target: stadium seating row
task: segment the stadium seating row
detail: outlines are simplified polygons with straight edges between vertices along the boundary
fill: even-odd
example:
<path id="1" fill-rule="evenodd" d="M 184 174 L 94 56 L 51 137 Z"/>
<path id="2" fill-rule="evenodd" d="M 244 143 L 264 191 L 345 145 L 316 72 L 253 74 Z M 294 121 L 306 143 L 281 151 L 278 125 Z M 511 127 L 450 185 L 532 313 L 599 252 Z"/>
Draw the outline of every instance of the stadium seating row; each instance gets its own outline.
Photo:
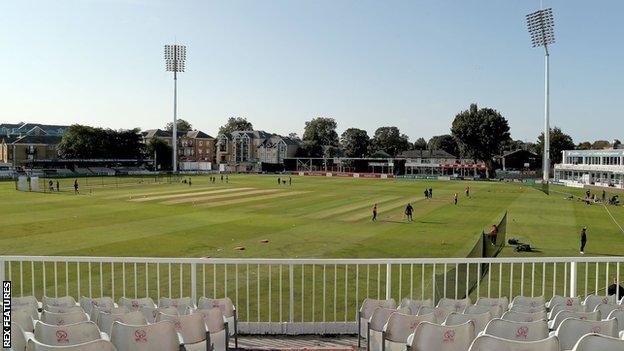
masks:
<path id="1" fill-rule="evenodd" d="M 158 307 L 151 298 L 142 298 L 136 299 L 122 298 L 115 304 L 111 297 L 93 298 L 82 297 L 78 304 L 72 296 L 54 298 L 44 297 L 40 303 L 32 296 L 13 298 L 11 309 L 13 350 L 117 350 L 121 351 L 142 350 L 203 350 L 228 351 L 229 337 L 234 336 L 236 348 L 238 343 L 236 309 L 229 298 L 216 299 L 201 297 L 196 307 L 189 297 L 180 299 L 165 298 L 159 299 Z"/>
<path id="2" fill-rule="evenodd" d="M 624 350 L 624 303 L 616 301 L 615 296 L 602 296 L 590 295 L 584 299 L 555 296 L 547 304 L 543 297 L 517 297 L 509 304 L 507 298 L 480 298 L 474 306 L 470 299 L 441 299 L 434 308 L 432 300 L 416 300 L 404 299 L 398 307 L 393 299 L 383 300 L 365 299 L 359 311 L 358 326 L 358 346 L 361 346 L 361 338 L 365 337 L 367 351 L 403 351 L 409 348 L 413 351 L 428 350 L 517 350 L 570 350 L 574 349 L 585 350 L 582 345 L 594 345 L 602 343 L 613 346 L 604 350 Z"/>

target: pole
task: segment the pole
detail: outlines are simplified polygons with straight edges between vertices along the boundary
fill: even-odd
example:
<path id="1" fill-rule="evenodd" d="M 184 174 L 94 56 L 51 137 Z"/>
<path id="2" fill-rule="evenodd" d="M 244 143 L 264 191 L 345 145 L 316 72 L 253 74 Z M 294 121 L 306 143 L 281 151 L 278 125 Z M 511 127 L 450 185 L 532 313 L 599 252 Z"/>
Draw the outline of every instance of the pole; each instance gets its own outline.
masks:
<path id="1" fill-rule="evenodd" d="M 549 178 L 550 164 L 550 139 L 549 116 L 549 55 L 547 46 L 545 46 L 545 109 L 544 111 L 545 115 L 544 120 L 544 134 L 543 175 L 543 179 L 544 183 L 548 183 Z"/>
<path id="2" fill-rule="evenodd" d="M 174 74 L 174 114 L 172 133 L 172 146 L 173 154 L 172 161 L 173 173 L 177 173 L 177 71 L 176 73 L 177 67 L 177 61 L 176 59 Z"/>

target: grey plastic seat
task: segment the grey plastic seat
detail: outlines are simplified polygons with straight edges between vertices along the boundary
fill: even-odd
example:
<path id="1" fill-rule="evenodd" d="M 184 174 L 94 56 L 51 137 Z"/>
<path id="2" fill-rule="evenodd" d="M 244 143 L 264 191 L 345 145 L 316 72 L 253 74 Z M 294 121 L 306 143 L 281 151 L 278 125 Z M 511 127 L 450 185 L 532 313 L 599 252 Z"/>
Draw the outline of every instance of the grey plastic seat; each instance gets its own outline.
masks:
<path id="1" fill-rule="evenodd" d="M 52 346 L 62 346 L 75 345 L 106 338 L 106 336 L 101 334 L 99 329 L 96 324 L 90 321 L 66 325 L 50 325 L 42 322 L 36 323 L 34 334 L 36 340 L 44 344 Z"/>
<path id="2" fill-rule="evenodd" d="M 550 329 L 553 330 L 557 329 L 563 320 L 567 318 L 575 318 L 583 320 L 597 321 L 601 319 L 600 311 L 587 312 L 583 312 L 569 311 L 565 310 L 559 312 L 550 323 L 549 326 Z"/>
<path id="3" fill-rule="evenodd" d="M 35 340 L 32 339 L 28 341 L 27 351 L 94 351 L 117 351 L 111 342 L 106 340 L 97 340 L 81 344 L 68 346 L 52 346 L 43 344 Z"/>
<path id="4" fill-rule="evenodd" d="M 207 331 L 203 316 L 201 314 L 181 315 L 174 315 L 159 313 L 156 318 L 156 322 L 165 321 L 170 321 L 174 323 L 176 330 L 180 335 L 186 351 L 211 351 L 210 347 L 211 343 L 209 332 Z"/>
<path id="5" fill-rule="evenodd" d="M 56 313 L 67 313 L 80 312 L 85 313 L 84 309 L 80 306 L 56 306 L 48 305 L 44 307 L 45 312 L 46 311 Z"/>
<path id="6" fill-rule="evenodd" d="M 20 326 L 24 331 L 29 332 L 33 332 L 34 328 L 33 309 L 29 306 L 23 306 L 23 309 L 11 310 L 11 316 L 12 324 L 16 324 Z M 38 314 L 35 310 L 34 314 L 38 319 Z"/>
<path id="7" fill-rule="evenodd" d="M 453 312 L 452 310 L 444 307 L 432 307 L 422 306 L 418 311 L 417 315 L 425 315 L 433 313 L 435 318 L 434 323 L 441 324 L 445 321 L 449 314 Z"/>
<path id="8" fill-rule="evenodd" d="M 44 310 L 41 315 L 41 321 L 47 324 L 56 325 L 65 325 L 88 321 L 88 316 L 82 311 L 78 311 L 66 313 L 55 313 Z"/>
<path id="9" fill-rule="evenodd" d="M 506 311 L 501 318 L 506 320 L 522 322 L 530 322 L 540 320 L 547 320 L 547 315 L 546 311 L 542 311 L 533 313 L 528 313 L 512 311 Z"/>
<path id="10" fill-rule="evenodd" d="M 43 310 L 44 308 L 45 310 L 46 306 L 66 307 L 70 307 L 75 306 L 77 305 L 75 299 L 71 296 L 64 296 L 62 297 L 43 297 L 42 302 Z"/>
<path id="11" fill-rule="evenodd" d="M 423 322 L 434 322 L 435 318 L 434 314 L 432 313 L 425 315 L 416 315 L 397 312 L 391 314 L 384 328 L 382 335 L 382 350 L 387 351 L 405 351 L 409 336 L 412 335 L 416 327 Z"/>
<path id="12" fill-rule="evenodd" d="M 383 335 L 384 328 L 389 319 L 392 314 L 397 312 L 397 310 L 388 308 L 378 307 L 374 311 L 368 323 L 367 336 L 367 351 L 381 351 L 383 347 L 382 345 Z"/>
<path id="13" fill-rule="evenodd" d="M 492 318 L 498 318 L 502 317 L 503 311 L 503 307 L 499 305 L 486 306 L 484 305 L 469 305 L 464 309 L 463 313 L 470 314 L 475 314 L 490 313 Z"/>
<path id="14" fill-rule="evenodd" d="M 423 300 L 417 300 L 405 298 L 401 300 L 400 306 L 398 307 L 402 309 L 406 308 L 409 310 L 409 314 L 416 315 L 418 312 L 419 308 L 424 306 L 431 307 L 435 307 L 433 306 L 433 302 L 431 299 Z"/>
<path id="15" fill-rule="evenodd" d="M 117 321 L 113 323 L 111 334 L 111 341 L 118 351 L 179 351 L 182 344 L 177 333 L 173 322 L 167 321 L 162 321 L 154 324 L 146 325 L 127 325 Z"/>
<path id="16" fill-rule="evenodd" d="M 584 306 L 580 304 L 569 305 L 557 304 L 553 306 L 552 306 L 548 314 L 549 319 L 554 319 L 554 318 L 559 312 L 563 311 L 584 312 L 585 312 L 585 306 Z"/>
<path id="17" fill-rule="evenodd" d="M 620 351 L 624 350 L 624 340 L 603 335 L 593 333 L 591 334 L 587 334 L 581 337 L 574 347 L 572 351 Z"/>
<path id="18" fill-rule="evenodd" d="M 436 307 L 443 307 L 449 309 L 453 312 L 461 312 L 468 306 L 472 304 L 470 298 L 460 299 L 441 298 L 443 299 L 440 299 Z"/>
<path id="19" fill-rule="evenodd" d="M 219 308 L 220 309 L 228 324 L 228 331 L 229 335 L 234 337 L 235 344 L 235 348 L 238 348 L 238 320 L 236 307 L 232 301 L 229 297 L 221 298 L 214 298 L 200 297 L 198 304 L 198 308 L 201 309 Z"/>
<path id="20" fill-rule="evenodd" d="M 586 309 L 586 311 L 594 311 L 595 308 L 600 304 L 615 304 L 617 303 L 615 295 L 606 296 L 596 295 L 588 295 L 585 299 L 583 303 Z"/>
<path id="21" fill-rule="evenodd" d="M 549 337 L 549 330 L 547 321 L 543 320 L 528 322 L 522 322 L 510 321 L 502 319 L 492 319 L 487 325 L 483 333 L 484 334 L 490 335 L 510 340 L 523 341 L 535 341 L 544 339 Z"/>
<path id="22" fill-rule="evenodd" d="M 556 336 L 552 336 L 545 339 L 534 341 L 526 341 L 510 340 L 490 335 L 481 335 L 475 339 L 468 351 L 560 351 L 560 342 Z"/>
<path id="23" fill-rule="evenodd" d="M 475 304 L 475 305 L 484 306 L 500 306 L 503 310 L 503 312 L 507 311 L 509 307 L 509 301 L 507 297 L 500 297 L 498 298 L 478 298 L 476 303 Z"/>
<path id="24" fill-rule="evenodd" d="M 614 310 L 609 313 L 606 318 L 607 319 L 616 319 L 618 324 L 618 331 L 623 333 L 624 329 L 624 309 L 617 309 L 619 310 Z"/>
<path id="25" fill-rule="evenodd" d="M 425 322 L 420 323 L 416 328 L 413 335 L 410 338 L 411 342 L 410 347 L 410 351 L 467 351 L 475 337 L 474 323 L 469 321 L 464 324 L 456 326 L 446 326 Z"/>
<path id="26" fill-rule="evenodd" d="M 84 310 L 88 314 L 90 314 L 93 307 L 97 307 L 106 310 L 110 310 L 116 307 L 116 305 L 111 297 L 102 297 L 96 298 L 84 297 L 79 298 L 79 304 Z"/>
<path id="27" fill-rule="evenodd" d="M 449 314 L 444 323 L 444 325 L 460 325 L 465 323 L 468 321 L 473 321 L 475 328 L 475 333 L 479 333 L 484 330 L 489 321 L 492 319 L 490 312 L 488 312 L 477 314 L 470 314 L 453 312 Z"/>
<path id="28" fill-rule="evenodd" d="M 219 308 L 213 308 L 211 309 L 200 309 L 193 311 L 193 314 L 200 314 L 203 318 L 207 329 L 209 333 L 209 339 L 214 351 L 228 351 L 229 340 L 228 325 L 225 321 L 223 314 Z"/>
<path id="29" fill-rule="evenodd" d="M 546 309 L 546 302 L 543 296 L 532 297 L 528 296 L 516 296 L 512 301 L 510 306 L 510 310 L 512 310 L 514 306 L 525 306 L 530 307 L 533 309 L 541 308 L 539 309 Z M 519 312 L 524 312 L 523 310 Z"/>
<path id="30" fill-rule="evenodd" d="M 581 337 L 586 334 L 593 333 L 614 337 L 618 337 L 617 328 L 617 322 L 615 319 L 600 321 L 595 321 L 583 320 L 572 318 L 568 318 L 563 320 L 557 329 L 553 334 L 559 338 L 562 350 L 571 350 Z"/>
<path id="31" fill-rule="evenodd" d="M 123 297 L 121 297 L 118 302 L 118 306 L 127 308 L 130 310 L 138 310 L 142 307 L 156 307 L 154 301 L 150 297 L 138 298 L 134 299 Z"/>
<path id="32" fill-rule="evenodd" d="M 546 303 L 546 307 L 550 309 L 554 306 L 557 305 L 571 306 L 576 305 L 580 305 L 582 304 L 582 300 L 578 297 L 566 297 L 558 295 L 554 295 L 550 300 L 550 301 Z"/>
<path id="33" fill-rule="evenodd" d="M 172 298 L 168 298 L 164 297 L 159 299 L 158 306 L 160 308 L 173 307 L 177 308 L 180 315 L 188 314 L 191 310 L 196 308 L 190 297 Z"/>

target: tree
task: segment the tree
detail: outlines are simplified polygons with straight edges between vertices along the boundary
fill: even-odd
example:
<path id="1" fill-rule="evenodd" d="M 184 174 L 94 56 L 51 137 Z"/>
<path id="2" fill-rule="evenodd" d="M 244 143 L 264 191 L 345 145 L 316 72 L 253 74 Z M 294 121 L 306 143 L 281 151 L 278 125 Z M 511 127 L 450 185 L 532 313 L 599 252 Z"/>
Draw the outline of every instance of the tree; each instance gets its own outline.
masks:
<path id="1" fill-rule="evenodd" d="M 295 156 L 298 157 L 321 157 L 323 154 L 323 147 L 314 142 L 310 141 L 303 141 L 299 148 L 298 148 Z"/>
<path id="2" fill-rule="evenodd" d="M 400 133 L 400 130 L 396 127 L 381 127 L 376 130 L 371 142 L 372 152 L 383 150 L 394 158 L 401 152 L 409 149 L 410 145 L 408 136 Z"/>
<path id="3" fill-rule="evenodd" d="M 62 138 L 58 146 L 59 154 L 62 158 L 83 159 L 103 158 L 104 159 L 137 159 L 142 157 L 144 147 L 139 133 L 139 129 L 123 130 L 116 131 L 111 129 L 105 129 L 79 125 L 71 125 Z"/>
<path id="4" fill-rule="evenodd" d="M 596 140 L 592 145 L 591 149 L 597 150 L 604 149 L 611 147 L 611 143 L 609 141 L 605 140 Z"/>
<path id="5" fill-rule="evenodd" d="M 370 138 L 365 130 L 360 129 L 356 128 L 349 128 L 342 133 L 341 138 L 341 144 L 344 149 L 346 157 L 363 157 L 367 155 L 369 149 L 370 143 Z"/>
<path id="6" fill-rule="evenodd" d="M 577 151 L 578 150 L 590 150 L 592 148 L 592 144 L 588 141 L 585 141 L 580 143 L 576 146 Z"/>
<path id="7" fill-rule="evenodd" d="M 426 150 L 428 145 L 426 140 L 425 139 L 421 137 L 422 138 L 418 138 L 413 144 L 413 149 L 416 150 Z"/>
<path id="8" fill-rule="evenodd" d="M 297 133 L 292 132 L 288 134 L 288 137 L 294 140 L 301 140 Z"/>
<path id="9" fill-rule="evenodd" d="M 444 135 L 434 136 L 429 140 L 428 145 L 428 150 L 442 150 L 459 158 L 459 147 L 455 139 L 450 135 L 446 134 Z"/>
<path id="10" fill-rule="evenodd" d="M 187 121 L 183 119 L 177 119 L 176 123 L 177 127 L 177 132 L 187 132 L 193 130 L 192 125 Z M 169 122 L 168 124 L 167 122 L 165 129 L 170 132 L 174 131 L 173 130 L 173 122 Z"/>
<path id="11" fill-rule="evenodd" d="M 494 155 L 499 153 L 504 142 L 510 140 L 509 126 L 507 120 L 496 110 L 489 108 L 483 108 L 479 109 L 476 104 L 471 104 L 470 108 L 457 114 L 452 124 L 451 130 L 453 137 L 457 140 L 461 155 L 475 161 L 480 160 L 490 164 Z"/>
<path id="12" fill-rule="evenodd" d="M 558 127 L 550 128 L 550 159 L 552 164 L 560 163 L 562 159 L 562 150 L 570 150 L 574 149 L 575 145 L 573 141 L 572 137 L 566 134 Z M 544 133 L 542 132 L 538 138 L 538 148 L 542 153 L 544 149 Z"/>
<path id="13" fill-rule="evenodd" d="M 621 144 L 622 144 L 620 140 L 619 139 L 615 139 L 612 144 L 612 146 L 615 150 L 616 149 L 620 148 Z"/>
<path id="14" fill-rule="evenodd" d="M 247 121 L 247 119 L 242 117 L 230 117 L 226 123 L 226 124 L 219 128 L 219 135 L 227 134 L 236 131 L 249 131 L 253 130 L 253 126 L 251 122 Z"/>
<path id="15" fill-rule="evenodd" d="M 317 117 L 305 123 L 305 128 L 303 136 L 303 140 L 309 142 L 313 142 L 321 146 L 338 146 L 338 135 L 336 131 L 337 125 L 336 121 L 332 118 Z"/>
<path id="16" fill-rule="evenodd" d="M 168 170 L 172 169 L 172 148 L 167 141 L 161 138 L 156 137 L 151 139 L 148 143 L 146 152 L 148 156 L 155 156 L 156 160 L 156 170 Z"/>

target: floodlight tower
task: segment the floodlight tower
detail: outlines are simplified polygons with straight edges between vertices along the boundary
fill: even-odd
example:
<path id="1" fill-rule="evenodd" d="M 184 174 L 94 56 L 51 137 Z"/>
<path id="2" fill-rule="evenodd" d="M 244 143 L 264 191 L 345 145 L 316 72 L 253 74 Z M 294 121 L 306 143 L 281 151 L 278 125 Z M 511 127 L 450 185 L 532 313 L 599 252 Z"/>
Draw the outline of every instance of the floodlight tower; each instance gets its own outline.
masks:
<path id="1" fill-rule="evenodd" d="M 543 181 L 548 184 L 550 165 L 550 144 L 549 111 L 549 56 L 548 45 L 555 43 L 554 28 L 554 22 L 551 7 L 546 9 L 542 9 L 526 15 L 527 24 L 533 47 L 544 47 L 545 57 L 545 99 L 544 114 L 545 112 L 544 129 L 543 172 Z"/>
<path id="2" fill-rule="evenodd" d="M 174 45 L 165 45 L 164 50 L 164 55 L 166 66 L 166 71 L 173 72 L 174 82 L 174 108 L 173 119 L 172 142 L 173 155 L 172 162 L 173 172 L 177 173 L 177 72 L 185 72 L 186 49 L 185 45 L 172 44 Z"/>

